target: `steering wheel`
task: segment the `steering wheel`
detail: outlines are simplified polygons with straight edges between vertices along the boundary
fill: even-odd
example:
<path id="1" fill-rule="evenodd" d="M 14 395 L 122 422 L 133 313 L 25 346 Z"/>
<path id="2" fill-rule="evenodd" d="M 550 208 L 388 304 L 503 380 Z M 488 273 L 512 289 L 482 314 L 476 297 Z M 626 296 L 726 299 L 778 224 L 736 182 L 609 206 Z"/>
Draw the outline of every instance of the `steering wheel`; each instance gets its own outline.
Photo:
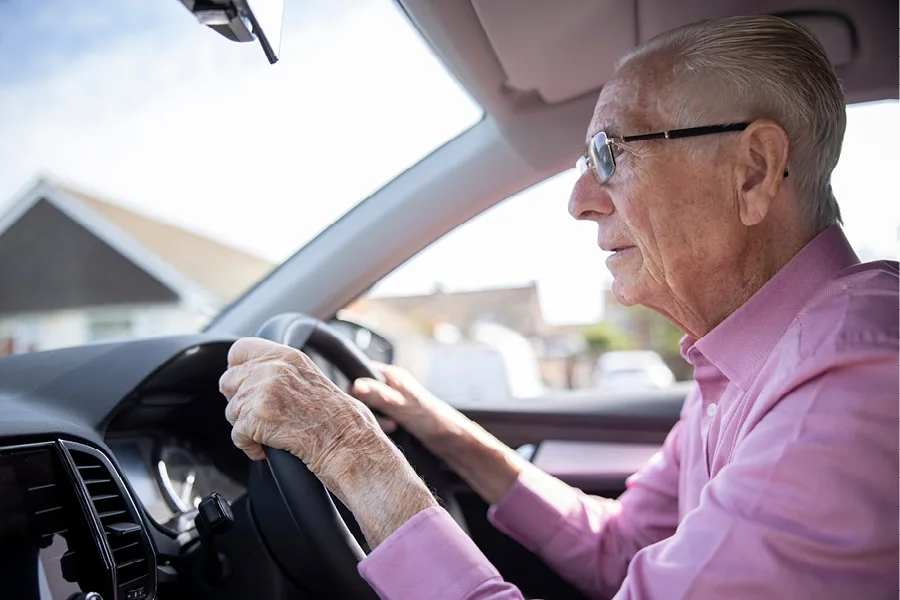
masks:
<path id="1" fill-rule="evenodd" d="M 265 452 L 268 465 L 282 500 L 305 542 L 320 559 L 315 575 L 329 580 L 329 598 L 377 599 L 375 592 L 360 576 L 356 565 L 367 555 L 350 530 L 328 491 L 303 462 L 288 452 L 266 447 Z M 351 382 L 362 376 L 383 381 L 383 377 L 361 350 L 322 321 L 303 314 L 289 313 L 272 318 L 263 325 L 257 336 L 301 350 L 315 352 L 331 364 Z M 462 525 L 461 514 L 453 496 L 446 493 L 445 475 L 439 460 L 406 431 L 399 430 L 390 436 L 416 471 L 438 495 L 447 510 Z"/>

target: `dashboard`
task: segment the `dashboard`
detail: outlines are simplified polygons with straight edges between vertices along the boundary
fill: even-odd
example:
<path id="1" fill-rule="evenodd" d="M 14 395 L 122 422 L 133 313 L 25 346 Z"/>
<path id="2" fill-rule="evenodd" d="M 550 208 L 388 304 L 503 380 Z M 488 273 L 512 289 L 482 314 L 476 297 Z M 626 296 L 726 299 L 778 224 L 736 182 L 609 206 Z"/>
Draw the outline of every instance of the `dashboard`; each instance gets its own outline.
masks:
<path id="1" fill-rule="evenodd" d="M 0 597 L 27 600 L 247 600 L 255 597 L 276 600 L 315 600 L 334 597 L 335 581 L 327 576 L 329 559 L 293 521 L 266 461 L 253 462 L 231 442 L 231 427 L 224 417 L 225 402 L 217 383 L 226 366 L 228 351 L 236 338 L 202 334 L 109 343 L 0 358 L 0 582 L 4 583 Z M 565 585 L 535 558 L 507 541 L 483 518 L 488 507 L 462 485 L 459 503 L 474 537 L 492 550 L 492 560 L 507 561 L 510 574 L 527 572 L 533 581 Z M 344 390 L 349 383 L 319 356 L 309 355 Z M 350 533 L 363 543 L 363 537 L 348 511 L 336 502 Z M 207 510 L 211 500 L 220 508 L 213 529 Z M 383 352 L 371 358 L 386 360 Z"/>
<path id="2" fill-rule="evenodd" d="M 87 600 L 94 591 L 104 600 L 244 599 L 260 597 L 297 600 L 331 597 L 332 582 L 322 577 L 324 555 L 300 531 L 287 509 L 266 462 L 253 462 L 233 445 L 218 382 L 227 365 L 227 353 L 236 338 L 203 334 L 99 344 L 0 358 L 0 545 L 5 549 L 0 564 L 0 580 L 18 582 L 13 598 L 28 600 Z M 344 390 L 349 382 L 319 356 L 309 355 Z M 202 507 L 214 504 L 220 512 L 211 515 Z"/>
<path id="3" fill-rule="evenodd" d="M 28 600 L 86 600 L 93 591 L 103 600 L 248 599 L 262 597 L 287 600 L 330 598 L 332 582 L 322 577 L 324 556 L 295 525 L 265 460 L 255 463 L 233 445 L 218 382 L 227 365 L 227 353 L 236 338 L 203 334 L 108 343 L 0 358 L 0 545 L 5 549 L 0 564 L 0 580 L 17 591 L 10 597 Z M 318 355 L 309 356 L 344 390 L 349 383 Z M 207 509 L 213 503 L 219 508 L 214 529 Z"/>
<path id="4" fill-rule="evenodd" d="M 199 335 L 104 344 L 0 358 L 0 541 L 5 551 L 0 566 L 5 581 L 22 581 L 15 596 L 32 600 L 65 600 L 88 597 L 87 592 L 99 592 L 104 600 L 150 600 L 187 597 L 247 598 L 259 596 L 271 584 L 273 597 L 316 597 L 310 589 L 291 588 L 267 552 L 255 518 L 251 516 L 248 490 L 250 477 L 265 478 L 267 469 L 252 462 L 232 444 L 218 383 L 234 338 Z M 200 536 L 195 521 L 201 501 L 216 492 L 233 510 L 234 530 L 218 537 L 216 545 Z M 220 590 L 208 576 L 210 557 L 231 556 L 229 586 Z M 47 526 L 45 514 L 64 514 L 66 519 Z M 56 490 L 52 498 L 33 499 L 46 490 Z M 234 557 L 252 553 L 237 566 Z M 277 521 L 270 529 L 284 528 L 284 521 Z M 40 482 L 33 473 L 44 473 Z"/>
<path id="5" fill-rule="evenodd" d="M 245 486 L 220 470 L 202 446 L 198 446 L 189 440 L 162 436 L 141 435 L 108 439 L 108 445 L 147 513 L 159 526 L 178 534 L 183 534 L 194 528 L 194 522 L 200 502 L 214 492 L 219 493 L 231 505 L 247 492 Z"/>

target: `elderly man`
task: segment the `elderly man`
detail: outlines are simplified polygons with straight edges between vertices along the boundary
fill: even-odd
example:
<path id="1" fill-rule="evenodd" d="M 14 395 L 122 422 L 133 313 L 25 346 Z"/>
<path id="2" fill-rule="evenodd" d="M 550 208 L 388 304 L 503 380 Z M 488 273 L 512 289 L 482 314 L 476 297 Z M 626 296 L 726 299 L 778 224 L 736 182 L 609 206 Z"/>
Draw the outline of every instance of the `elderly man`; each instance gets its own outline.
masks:
<path id="1" fill-rule="evenodd" d="M 354 395 L 415 435 L 491 505 L 489 519 L 594 599 L 893 598 L 897 591 L 898 357 L 898 270 L 895 262 L 860 263 L 839 227 L 840 215 L 829 181 L 839 156 L 845 125 L 844 101 L 837 77 L 817 40 L 799 27 L 773 17 L 749 17 L 699 23 L 666 33 L 628 54 L 601 93 L 587 133 L 587 148 L 568 208 L 573 217 L 598 224 L 598 245 L 608 252 L 616 298 L 624 304 L 643 304 L 666 316 L 683 331 L 682 353 L 694 366 L 697 385 L 658 455 L 628 482 L 628 490 L 617 500 L 590 497 L 540 471 L 397 369 L 384 368 L 388 386 L 369 380 L 356 381 Z M 354 513 L 374 551 L 360 564 L 361 573 L 384 599 L 521 599 L 438 504 L 359 401 L 337 390 L 300 351 L 251 338 L 235 343 L 221 384 L 235 443 L 255 459 L 263 458 L 261 444 L 287 449 L 303 460 Z"/>

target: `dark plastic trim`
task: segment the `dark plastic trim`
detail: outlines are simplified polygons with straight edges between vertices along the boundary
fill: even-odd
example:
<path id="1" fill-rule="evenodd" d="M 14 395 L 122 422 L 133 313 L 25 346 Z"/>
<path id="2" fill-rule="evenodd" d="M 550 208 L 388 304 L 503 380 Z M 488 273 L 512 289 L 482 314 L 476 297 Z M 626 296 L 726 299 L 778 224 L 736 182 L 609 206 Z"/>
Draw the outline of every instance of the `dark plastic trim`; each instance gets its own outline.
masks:
<path id="1" fill-rule="evenodd" d="M 78 494 L 87 502 L 92 525 L 101 539 L 101 547 L 112 565 L 112 577 L 115 600 L 120 600 L 117 567 L 112 555 L 112 551 L 107 540 L 95 506 L 76 466 L 70 451 L 79 451 L 97 458 L 107 470 L 110 476 L 122 495 L 123 499 L 132 519 L 141 527 L 141 537 L 148 564 L 147 568 L 149 580 L 148 587 L 150 592 L 141 600 L 155 600 L 157 593 L 157 554 L 150 535 L 148 523 L 144 519 L 118 470 L 104 452 L 94 447 L 78 442 L 59 439 L 58 443 L 64 451 L 77 488 Z"/>

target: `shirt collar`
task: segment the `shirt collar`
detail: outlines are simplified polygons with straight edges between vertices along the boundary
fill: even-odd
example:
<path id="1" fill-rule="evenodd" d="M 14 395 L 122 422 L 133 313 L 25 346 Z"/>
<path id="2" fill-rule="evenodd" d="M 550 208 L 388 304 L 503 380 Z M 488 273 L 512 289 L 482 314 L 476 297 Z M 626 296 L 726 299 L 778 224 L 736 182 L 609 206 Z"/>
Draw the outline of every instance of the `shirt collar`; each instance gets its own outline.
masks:
<path id="1" fill-rule="evenodd" d="M 681 342 L 681 355 L 693 365 L 692 353 L 699 352 L 731 381 L 745 391 L 766 359 L 804 305 L 819 286 L 842 269 L 857 264 L 859 260 L 839 226 L 835 225 L 828 228 L 813 239 L 738 309 L 706 335 L 699 339 L 686 335 Z"/>

